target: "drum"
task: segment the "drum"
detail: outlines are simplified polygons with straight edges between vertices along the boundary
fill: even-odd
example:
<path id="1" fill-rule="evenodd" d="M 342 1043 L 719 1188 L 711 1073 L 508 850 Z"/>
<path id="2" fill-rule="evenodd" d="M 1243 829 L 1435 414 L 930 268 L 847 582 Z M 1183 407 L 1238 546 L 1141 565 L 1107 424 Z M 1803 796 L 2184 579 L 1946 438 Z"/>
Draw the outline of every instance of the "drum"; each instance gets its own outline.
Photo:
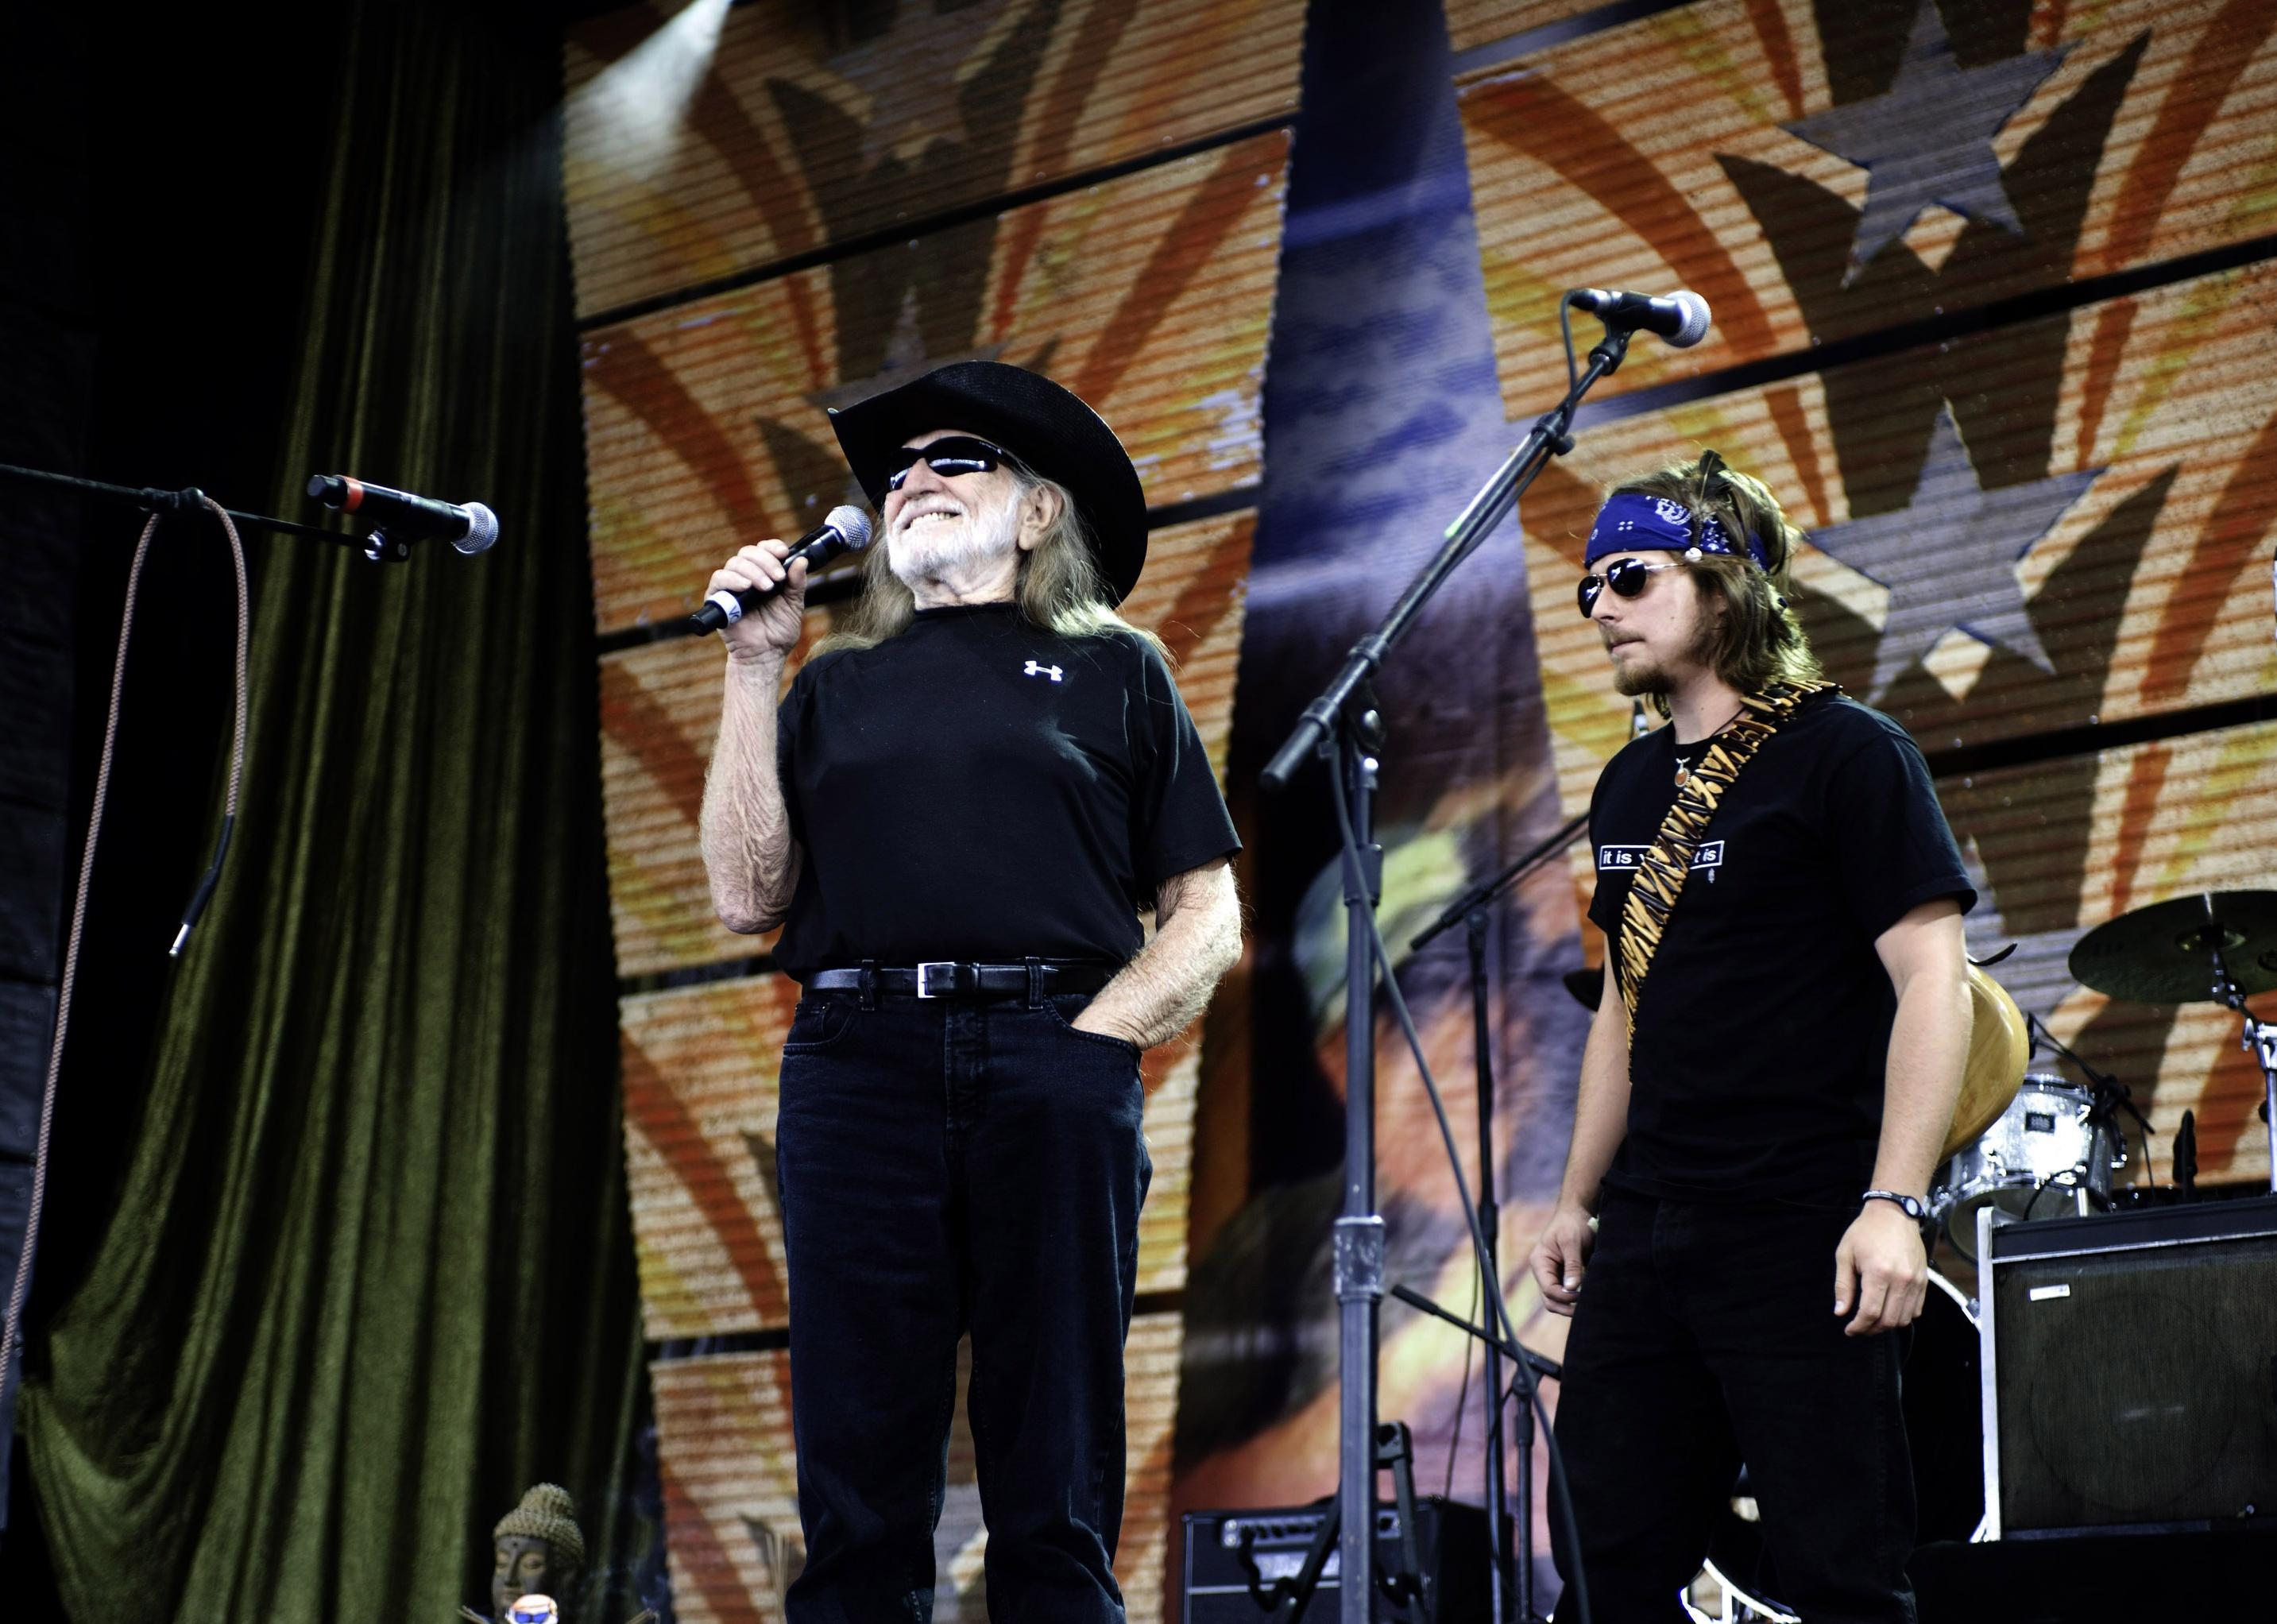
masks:
<path id="1" fill-rule="evenodd" d="M 1915 1484 L 1918 1543 L 1969 1540 L 1984 1521 L 1981 1385 L 1978 1377 L 1979 1335 L 1969 1300 L 1944 1277 L 1932 1270 L 1923 1314 L 1913 1326 L 1903 1376 L 1902 1406 Z M 1711 1540 L 1708 1568 L 1734 1600 L 1761 1619 L 1793 1624 L 1795 1613 L 1778 1601 L 1779 1584 L 1742 1472 L 1731 1510 L 1721 1521 Z"/>
<path id="2" fill-rule="evenodd" d="M 1975 1143 L 1953 1154 L 1932 1186 L 1930 1208 L 1961 1255 L 1974 1259 L 1977 1211 L 1989 1202 L 2020 1219 L 2076 1215 L 2081 1191 L 2100 1209 L 2110 1207 L 2114 1174 L 2125 1166 L 2130 1154 L 2125 1137 L 2106 1117 L 2098 1117 L 2091 1093 L 2052 1074 L 2027 1074 L 2012 1103 Z"/>

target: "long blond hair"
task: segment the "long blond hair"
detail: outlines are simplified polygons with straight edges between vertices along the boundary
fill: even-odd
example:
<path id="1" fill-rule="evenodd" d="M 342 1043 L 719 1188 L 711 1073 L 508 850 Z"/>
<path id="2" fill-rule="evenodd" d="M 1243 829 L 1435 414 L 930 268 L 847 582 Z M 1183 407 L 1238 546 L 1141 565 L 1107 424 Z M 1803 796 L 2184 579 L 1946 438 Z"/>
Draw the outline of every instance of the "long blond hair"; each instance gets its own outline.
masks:
<path id="1" fill-rule="evenodd" d="M 1034 547 L 1021 553 L 1014 595 L 1023 617 L 1036 626 L 1071 638 L 1123 631 L 1148 644 L 1169 664 L 1171 653 L 1158 635 L 1125 620 L 1111 606 L 1109 588 L 1097 565 L 1091 537 L 1068 487 L 1008 460 L 1001 465 L 1014 476 L 1016 505 L 1040 490 L 1056 497 L 1056 513 Z M 864 553 L 862 591 L 834 619 L 833 631 L 816 644 L 811 654 L 874 646 L 908 629 L 917 608 L 911 589 L 891 570 L 888 542 L 881 536 Z"/>
<path id="2" fill-rule="evenodd" d="M 1763 549 L 1766 563 L 1758 568 L 1744 555 L 1706 554 L 1688 561 L 1687 570 L 1704 601 L 1719 609 L 1707 653 L 1717 677 L 1742 694 L 1756 694 L 1772 683 L 1822 681 L 1824 673 L 1791 603 L 1790 568 L 1802 533 L 1789 522 L 1776 498 L 1761 481 L 1727 467 L 1710 451 L 1694 461 L 1671 466 L 1618 483 L 1607 494 L 1630 493 L 1671 499 L 1685 506 L 1702 520 L 1714 514 L 1740 547 L 1751 537 Z M 1665 695 L 1655 694 L 1651 700 L 1663 717 L 1670 713 Z"/>

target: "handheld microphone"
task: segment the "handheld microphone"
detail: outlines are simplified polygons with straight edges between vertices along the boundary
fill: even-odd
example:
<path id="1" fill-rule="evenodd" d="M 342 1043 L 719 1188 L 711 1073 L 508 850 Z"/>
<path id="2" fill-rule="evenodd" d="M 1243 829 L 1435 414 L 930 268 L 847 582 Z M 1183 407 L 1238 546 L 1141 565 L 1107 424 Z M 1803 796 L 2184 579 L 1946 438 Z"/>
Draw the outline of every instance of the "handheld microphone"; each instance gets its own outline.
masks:
<path id="1" fill-rule="evenodd" d="M 843 553 L 861 550 L 869 545 L 872 532 L 872 521 L 859 508 L 848 505 L 832 508 L 823 524 L 807 533 L 781 560 L 787 569 L 792 561 L 804 558 L 811 573 Z M 780 583 L 765 587 L 731 591 L 723 589 L 710 595 L 690 620 L 700 631 L 720 630 L 738 621 L 746 611 L 779 590 Z"/>
<path id="2" fill-rule="evenodd" d="M 1701 340 L 1710 329 L 1711 317 L 1709 304 L 1699 295 L 1687 289 L 1663 298 L 1621 291 L 1582 288 L 1567 293 L 1567 302 L 1596 315 L 1611 327 L 1649 331 L 1663 338 L 1672 347 L 1689 347 Z"/>
<path id="3" fill-rule="evenodd" d="M 461 506 L 366 483 L 349 477 L 318 475 L 310 477 L 306 493 L 331 509 L 373 517 L 400 542 L 429 538 L 448 540 L 455 550 L 469 556 L 485 551 L 499 539 L 499 519 L 488 507 L 479 502 Z"/>

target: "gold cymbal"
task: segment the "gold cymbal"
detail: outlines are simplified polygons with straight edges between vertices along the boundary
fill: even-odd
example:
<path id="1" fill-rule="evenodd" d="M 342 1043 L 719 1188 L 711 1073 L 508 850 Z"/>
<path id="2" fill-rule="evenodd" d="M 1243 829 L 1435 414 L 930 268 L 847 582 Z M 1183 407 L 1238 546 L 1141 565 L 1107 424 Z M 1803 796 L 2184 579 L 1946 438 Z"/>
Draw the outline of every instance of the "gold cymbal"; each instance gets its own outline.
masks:
<path id="1" fill-rule="evenodd" d="M 2277 987 L 2277 891 L 2258 890 L 2191 895 L 2136 909 L 2090 930 L 2073 949 L 2068 963 L 2072 975 L 2082 984 L 2119 1000 L 2162 1004 L 2215 1000 L 2215 950 L 2231 981 L 2246 995 Z"/>

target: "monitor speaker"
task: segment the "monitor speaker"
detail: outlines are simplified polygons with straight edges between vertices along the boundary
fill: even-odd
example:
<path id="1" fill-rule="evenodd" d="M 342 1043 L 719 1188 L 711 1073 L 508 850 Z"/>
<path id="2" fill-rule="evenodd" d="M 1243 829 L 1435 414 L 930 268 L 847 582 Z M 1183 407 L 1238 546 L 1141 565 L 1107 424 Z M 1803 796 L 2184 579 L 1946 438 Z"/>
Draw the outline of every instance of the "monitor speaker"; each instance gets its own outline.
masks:
<path id="1" fill-rule="evenodd" d="M 1274 1615 L 1260 1608 L 1252 1590 L 1253 1577 L 1261 1589 L 1298 1574 L 1323 1518 L 1335 1514 L 1332 1502 L 1306 1506 L 1186 1513 L 1182 1520 L 1182 1624 L 1263 1624 Z M 1489 1546 L 1486 1513 L 1474 1506 L 1428 1495 L 1415 1500 L 1416 1542 L 1421 1573 L 1420 1606 L 1403 1611 L 1378 1594 L 1370 1617 L 1386 1620 L 1419 1617 L 1428 1624 L 1489 1624 Z M 1340 1580 L 1337 1554 L 1333 1550 L 1305 1618 L 1325 1621 L 1338 1617 Z M 1377 1559 L 1384 1572 L 1398 1567 L 1402 1534 L 1396 1507 L 1379 1504 L 1376 1531 Z"/>
<path id="2" fill-rule="evenodd" d="M 1988 1536 L 2006 1538 L 2277 1523 L 2277 1199 L 2258 1198 L 2022 1224 L 1988 1206 L 1979 1215 L 1981 1369 Z"/>

